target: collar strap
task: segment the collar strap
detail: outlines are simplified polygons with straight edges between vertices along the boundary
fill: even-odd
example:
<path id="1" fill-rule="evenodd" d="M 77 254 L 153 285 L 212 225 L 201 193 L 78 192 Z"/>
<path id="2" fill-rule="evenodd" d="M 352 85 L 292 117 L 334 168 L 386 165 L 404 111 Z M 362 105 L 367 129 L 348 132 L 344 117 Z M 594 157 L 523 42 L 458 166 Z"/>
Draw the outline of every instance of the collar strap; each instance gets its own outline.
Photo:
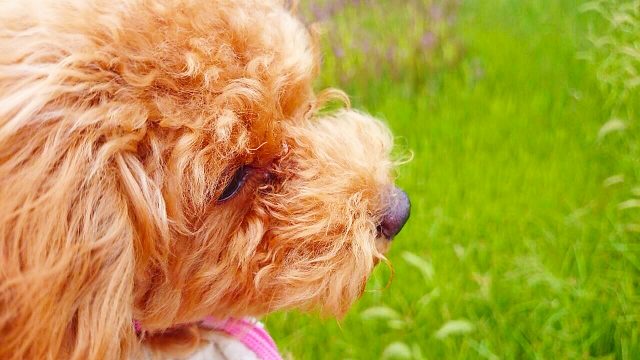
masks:
<path id="1" fill-rule="evenodd" d="M 235 319 L 231 318 L 226 320 L 217 320 L 211 317 L 207 317 L 200 322 L 200 326 L 212 330 L 222 332 L 236 339 L 251 351 L 255 353 L 258 358 L 262 360 L 283 360 L 274 341 L 264 328 L 260 322 L 254 319 Z M 140 322 L 134 319 L 134 326 L 136 333 L 140 334 L 142 330 Z"/>
<path id="2" fill-rule="evenodd" d="M 257 357 L 263 360 L 283 360 L 274 341 L 264 328 L 260 322 L 254 319 L 237 319 L 217 320 L 211 317 L 207 317 L 201 322 L 201 326 L 217 331 L 223 332 L 235 338 L 257 355 Z"/>

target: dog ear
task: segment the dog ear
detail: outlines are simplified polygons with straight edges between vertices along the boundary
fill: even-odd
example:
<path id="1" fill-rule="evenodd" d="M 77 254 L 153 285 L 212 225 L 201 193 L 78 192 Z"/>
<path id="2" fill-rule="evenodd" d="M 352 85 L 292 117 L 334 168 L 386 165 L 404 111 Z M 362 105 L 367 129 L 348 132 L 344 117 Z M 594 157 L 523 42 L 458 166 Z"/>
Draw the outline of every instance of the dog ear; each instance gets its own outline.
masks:
<path id="1" fill-rule="evenodd" d="M 136 279 L 146 276 L 144 268 L 151 261 L 161 265 L 167 253 L 168 221 L 159 185 L 162 180 L 150 177 L 145 158 L 159 160 L 157 147 L 150 146 L 141 153 L 139 149 L 146 136 L 148 115 L 144 106 L 126 100 L 134 96 L 121 89 L 116 80 L 107 81 L 113 69 L 99 62 L 100 55 L 89 47 L 93 37 L 82 38 L 56 24 L 52 30 L 41 28 L 30 20 L 38 16 L 24 16 L 17 10 L 0 14 L 9 18 L 1 25 L 13 30 L 0 33 L 0 359 L 53 359 L 128 358 L 138 341 L 133 326 Z M 113 98 L 116 92 L 125 100 Z M 88 49 L 85 55 L 76 49 Z M 23 46 L 15 46 L 18 38 Z M 144 302 L 144 293 L 137 297 Z M 62 31 L 50 36 L 50 31 Z"/>
<path id="2" fill-rule="evenodd" d="M 49 358 L 121 358 L 128 355 L 137 339 L 132 325 L 133 318 L 135 269 L 142 269 L 150 262 L 162 265 L 167 254 L 168 222 L 164 201 L 157 179 L 151 178 L 137 147 L 145 136 L 143 130 L 126 132 L 119 131 L 109 124 L 121 124 L 132 120 L 131 112 L 115 104 L 81 107 L 68 104 L 61 97 L 47 103 L 41 99 L 42 89 L 35 86 L 25 86 L 12 97 L 0 94 L 0 231 L 0 359 Z M 157 151 L 147 150 L 146 158 L 159 161 Z"/>
<path id="3" fill-rule="evenodd" d="M 150 221 L 142 216 L 149 201 L 150 187 L 142 178 L 132 155 L 126 155 L 123 139 L 106 140 L 102 134 L 86 132 L 70 133 L 63 119 L 55 123 L 27 126 L 3 139 L 0 145 L 0 269 L 0 359 L 57 359 L 126 358 L 137 339 L 132 325 L 133 293 L 136 248 L 142 244 L 140 236 L 154 236 L 148 230 L 140 234 L 137 225 Z"/>

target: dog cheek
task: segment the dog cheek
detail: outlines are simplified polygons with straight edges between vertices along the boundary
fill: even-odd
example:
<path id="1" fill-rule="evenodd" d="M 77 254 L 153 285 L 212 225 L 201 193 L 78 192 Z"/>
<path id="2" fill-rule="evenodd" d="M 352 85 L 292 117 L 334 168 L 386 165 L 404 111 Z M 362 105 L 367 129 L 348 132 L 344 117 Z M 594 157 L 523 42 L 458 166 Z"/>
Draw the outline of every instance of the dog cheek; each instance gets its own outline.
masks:
<path id="1" fill-rule="evenodd" d="M 202 224 L 202 231 L 194 238 L 184 240 L 184 247 L 179 249 L 172 275 L 174 281 L 170 283 L 171 288 L 166 290 L 174 290 L 175 283 L 184 284 L 180 291 L 182 302 L 173 323 L 194 321 L 205 316 L 214 316 L 219 317 L 257 315 L 264 313 L 264 303 L 257 300 L 261 296 L 254 285 L 253 279 L 260 266 L 266 264 L 263 246 L 263 239 L 267 222 L 263 210 L 251 203 L 236 203 L 222 209 L 214 209 Z M 159 291 L 157 298 L 166 299 Z"/>
<path id="2" fill-rule="evenodd" d="M 268 224 L 268 220 L 261 209 L 255 209 L 248 213 L 238 231 L 232 237 L 229 243 L 228 253 L 230 257 L 243 272 L 249 272 L 255 265 L 254 263 L 261 261 L 262 256 L 260 256 L 263 240 Z"/>
<path id="3" fill-rule="evenodd" d="M 267 311 L 295 308 L 306 310 L 316 309 L 325 314 L 341 317 L 361 294 L 374 265 L 374 261 L 379 255 L 376 249 L 370 224 L 366 217 L 356 215 L 352 218 L 343 217 L 350 224 L 331 222 L 328 210 L 312 201 L 305 201 L 298 199 L 297 203 L 309 205 L 295 208 L 290 202 L 280 203 L 281 209 L 271 209 L 272 223 L 263 242 L 268 246 L 263 258 L 269 260 L 255 275 L 255 286 L 259 293 L 269 294 L 266 302 L 270 307 Z"/>

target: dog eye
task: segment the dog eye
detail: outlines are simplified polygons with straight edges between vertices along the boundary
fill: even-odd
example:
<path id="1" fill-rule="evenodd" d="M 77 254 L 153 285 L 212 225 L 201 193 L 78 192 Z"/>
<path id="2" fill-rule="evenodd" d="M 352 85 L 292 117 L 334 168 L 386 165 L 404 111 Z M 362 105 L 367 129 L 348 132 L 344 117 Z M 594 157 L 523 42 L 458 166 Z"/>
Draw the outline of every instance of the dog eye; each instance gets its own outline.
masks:
<path id="1" fill-rule="evenodd" d="M 232 198 L 241 190 L 247 179 L 250 173 L 250 167 L 246 166 L 241 166 L 235 173 L 225 188 L 222 193 L 218 198 L 217 202 L 223 202 Z"/>

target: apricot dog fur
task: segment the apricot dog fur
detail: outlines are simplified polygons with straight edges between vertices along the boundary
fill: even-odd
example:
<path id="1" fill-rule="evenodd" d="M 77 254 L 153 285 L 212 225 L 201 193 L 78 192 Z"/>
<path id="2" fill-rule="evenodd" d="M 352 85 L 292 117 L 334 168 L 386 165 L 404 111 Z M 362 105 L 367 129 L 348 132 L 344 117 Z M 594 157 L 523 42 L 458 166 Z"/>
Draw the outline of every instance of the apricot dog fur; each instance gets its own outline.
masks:
<path id="1" fill-rule="evenodd" d="M 43 359 L 132 358 L 149 349 L 157 354 L 187 353 L 202 341 L 197 321 L 208 315 L 220 318 L 258 316 L 278 309 L 314 309 L 341 316 L 360 295 L 375 264 L 382 259 L 387 242 L 380 239 L 379 228 L 388 188 L 393 187 L 390 133 L 381 122 L 349 109 L 322 116 L 318 111 L 326 98 L 339 92 L 314 93 L 311 86 L 318 69 L 318 49 L 313 35 L 276 0 L 0 0 L 0 359 Z M 220 201 L 221 195 L 239 169 L 247 171 L 240 190 L 231 199 Z M 132 321 L 142 324 L 142 334 L 136 334 Z"/>

